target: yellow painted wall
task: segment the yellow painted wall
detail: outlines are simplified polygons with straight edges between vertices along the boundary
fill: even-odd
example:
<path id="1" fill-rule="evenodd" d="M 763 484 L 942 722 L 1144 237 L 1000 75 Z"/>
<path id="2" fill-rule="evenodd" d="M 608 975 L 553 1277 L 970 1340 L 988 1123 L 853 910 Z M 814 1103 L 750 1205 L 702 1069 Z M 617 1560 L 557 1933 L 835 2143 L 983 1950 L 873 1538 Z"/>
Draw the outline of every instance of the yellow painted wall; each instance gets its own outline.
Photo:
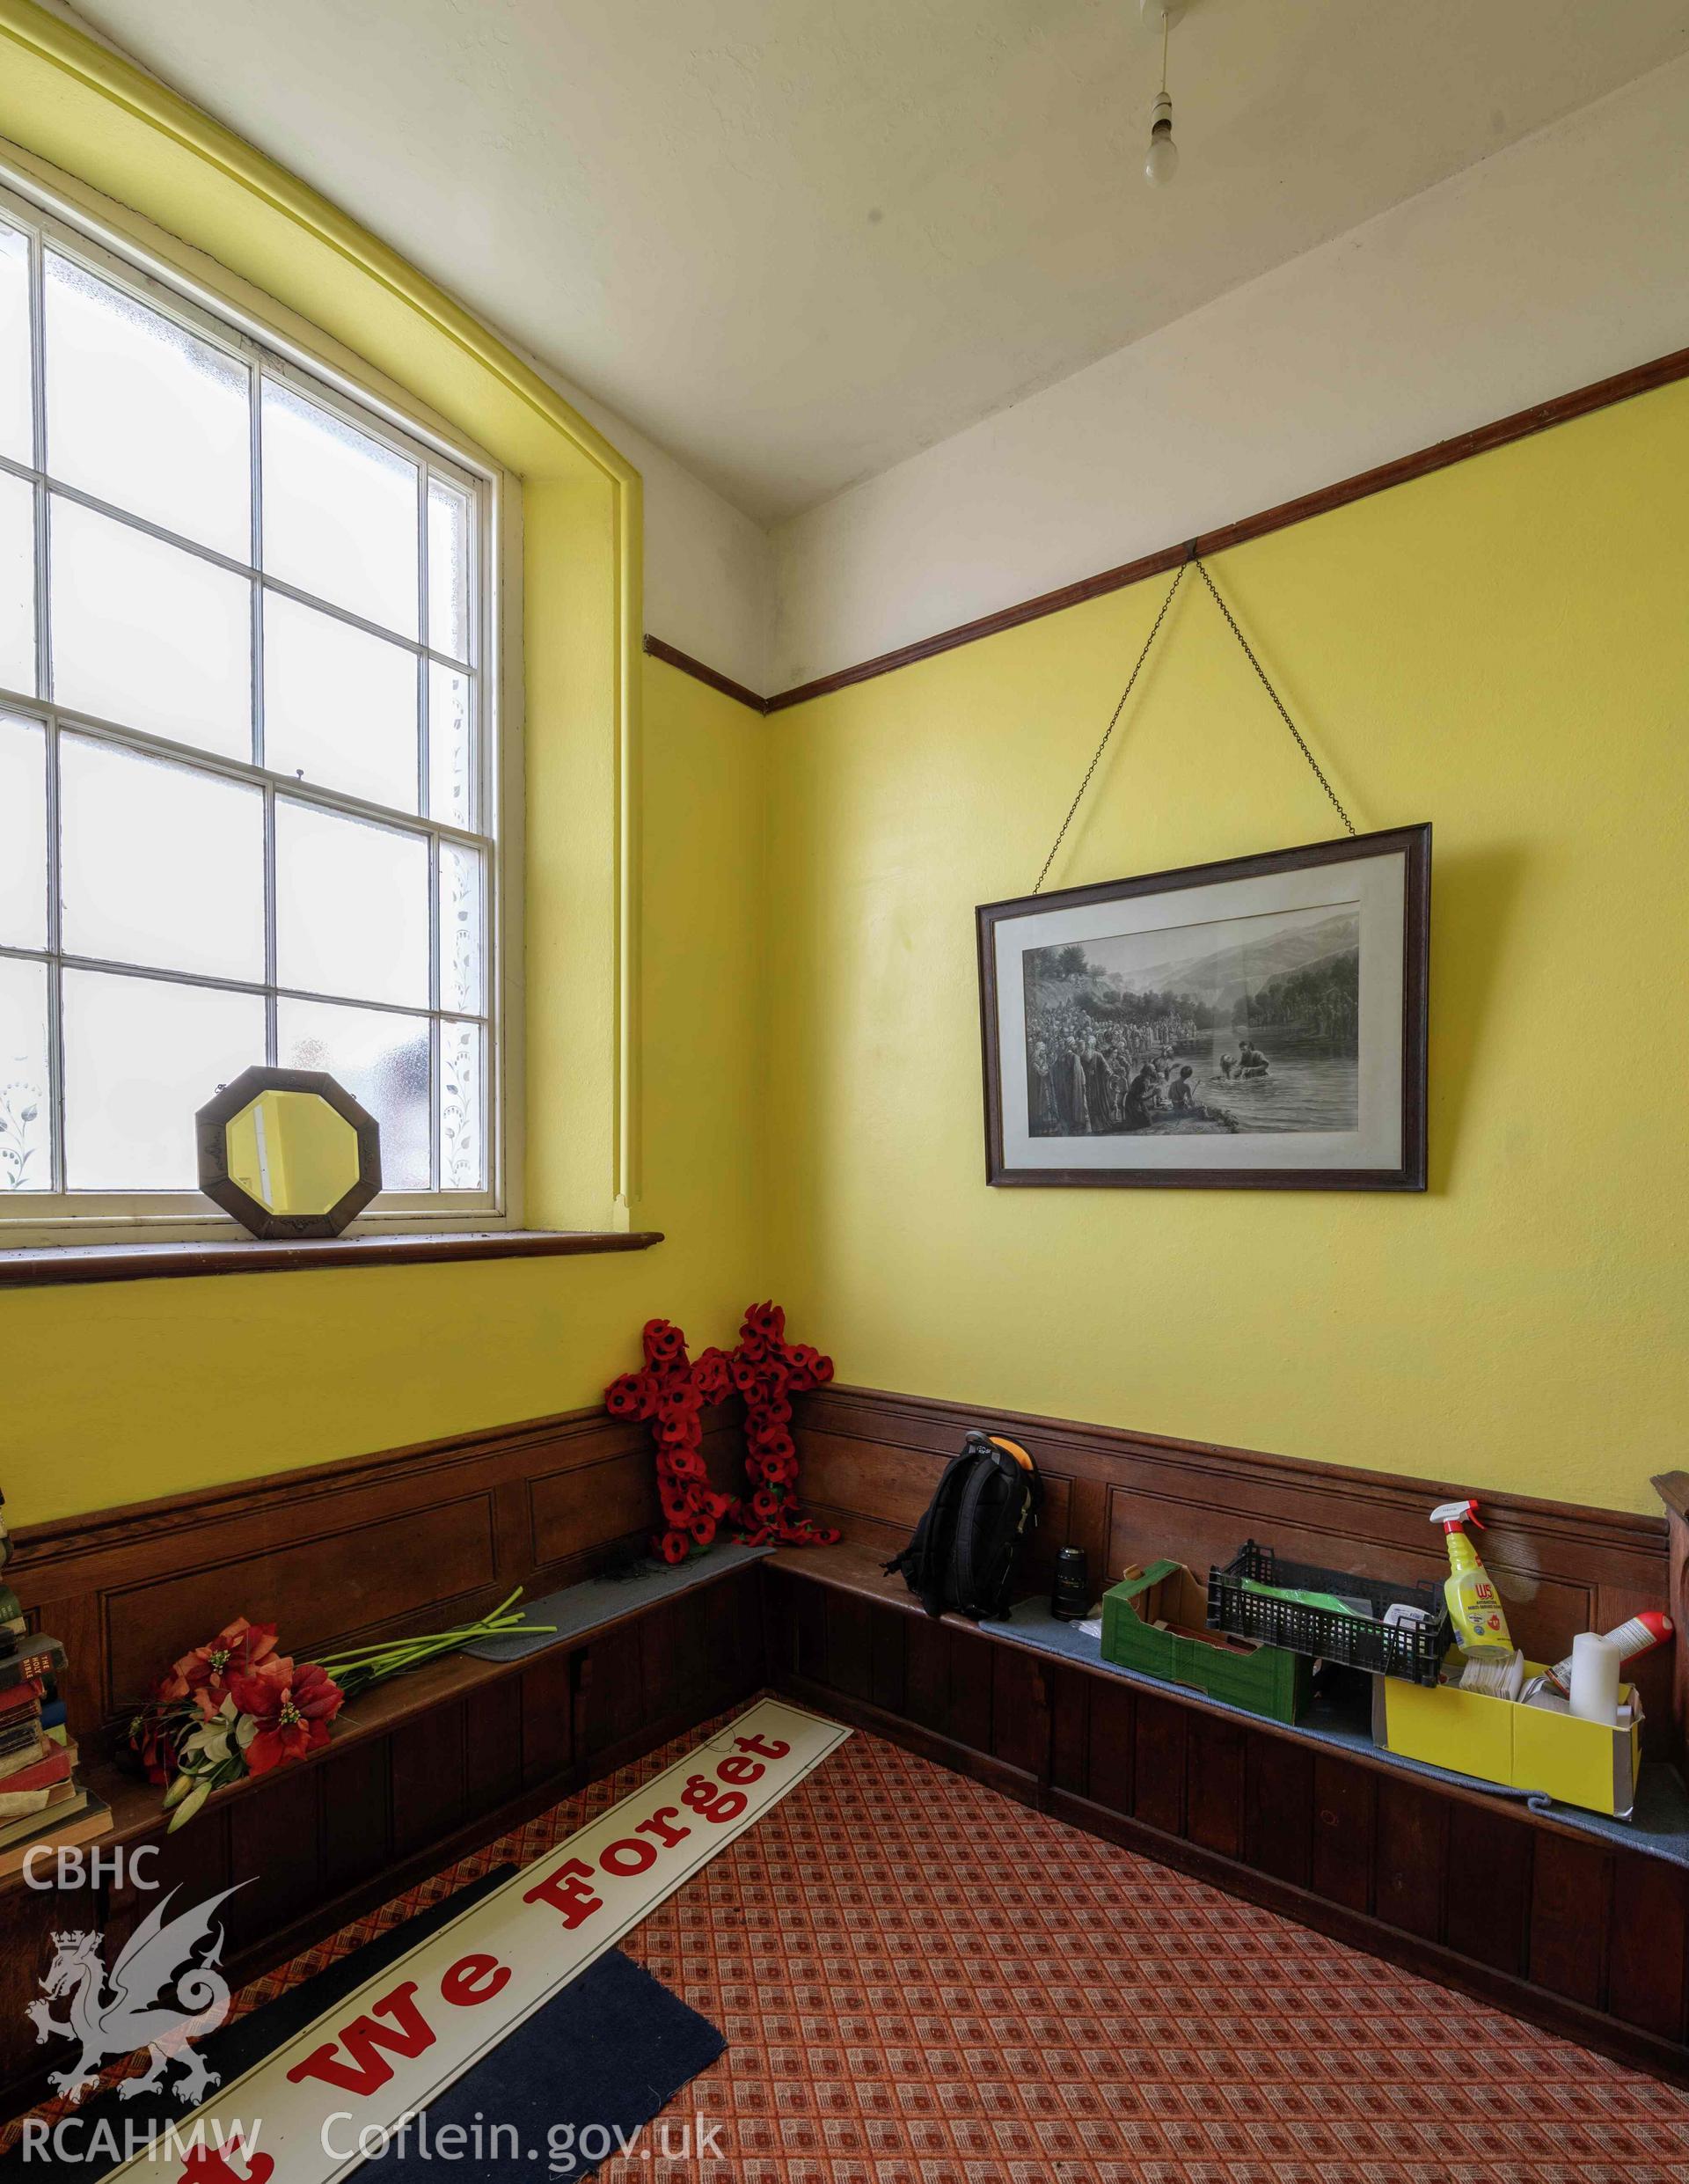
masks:
<path id="1" fill-rule="evenodd" d="M 637 1329 L 653 1313 L 677 1318 L 701 1340 L 728 1339 L 762 1278 L 758 1224 L 763 810 L 762 723 L 754 715 L 663 665 L 647 663 L 645 698 L 643 1093 L 647 1219 L 669 1240 L 643 1254 L 50 1287 L 0 1293 L 4 1397 L 0 1406 L 0 1477 L 13 1525 L 563 1411 L 596 1402 L 610 1376 L 637 1361 Z"/>
<path id="2" fill-rule="evenodd" d="M 1166 587 L 1164 577 L 770 718 L 770 1284 L 852 1381 L 1624 1508 L 1649 1508 L 1648 1474 L 1683 1459 L 1689 1283 L 1685 1170 L 1689 1018 L 1682 996 L 1689 815 L 1689 388 L 1679 385 L 1232 551 L 1213 570 L 1362 830 L 1429 818 L 1435 833 L 1429 1195 L 988 1190 L 983 1162 L 974 905 L 1028 890 Z M 1188 583 L 1051 883 L 1070 885 L 1317 839 L 1336 832 L 1329 810 L 1210 603 Z"/>

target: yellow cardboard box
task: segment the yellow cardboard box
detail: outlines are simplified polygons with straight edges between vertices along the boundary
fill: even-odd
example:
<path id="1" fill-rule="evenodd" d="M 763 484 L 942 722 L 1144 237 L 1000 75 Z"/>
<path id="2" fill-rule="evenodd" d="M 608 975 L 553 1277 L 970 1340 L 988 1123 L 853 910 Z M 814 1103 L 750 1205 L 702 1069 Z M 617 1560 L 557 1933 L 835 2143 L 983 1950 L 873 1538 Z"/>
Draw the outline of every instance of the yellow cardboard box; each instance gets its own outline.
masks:
<path id="1" fill-rule="evenodd" d="M 1616 1727 L 1589 1722 L 1560 1711 L 1460 1689 L 1450 1682 L 1425 1688 L 1393 1676 L 1373 1676 L 1372 1735 L 1376 1745 L 1404 1756 L 1620 1818 L 1631 1817 L 1641 1758 L 1641 1702 L 1634 1687 L 1620 1686 L 1620 1701 L 1632 1704 L 1632 1719 Z M 1539 1664 L 1526 1663 L 1526 1679 L 1543 1672 Z M 1459 1654 L 1450 1655 L 1451 1673 L 1458 1674 Z"/>

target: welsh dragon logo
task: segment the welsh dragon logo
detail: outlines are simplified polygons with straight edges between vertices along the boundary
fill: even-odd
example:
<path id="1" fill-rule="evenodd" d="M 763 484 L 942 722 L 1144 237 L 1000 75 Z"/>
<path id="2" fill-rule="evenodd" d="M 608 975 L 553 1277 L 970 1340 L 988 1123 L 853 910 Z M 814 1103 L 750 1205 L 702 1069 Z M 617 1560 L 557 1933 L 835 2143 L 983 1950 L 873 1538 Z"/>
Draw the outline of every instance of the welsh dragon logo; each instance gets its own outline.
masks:
<path id="1" fill-rule="evenodd" d="M 26 2005 L 40 2044 L 55 2034 L 80 2041 L 83 2052 L 76 2063 L 48 2077 L 53 2088 L 72 2104 L 98 2082 L 101 2064 L 146 2048 L 151 2057 L 150 2069 L 121 2083 L 122 2099 L 164 2085 L 172 2061 L 180 2068 L 172 2090 L 186 2107 L 197 2106 L 220 2081 L 189 2043 L 220 2026 L 230 2007 L 230 1988 L 218 1968 L 224 1935 L 214 1915 L 234 1889 L 230 1888 L 165 1922 L 175 1889 L 157 1902 L 108 1971 L 100 1952 L 102 1935 L 97 1931 L 54 1932 L 55 1956 L 40 1985 L 45 1998 Z M 68 1997 L 66 2017 L 53 2017 L 51 2004 Z"/>

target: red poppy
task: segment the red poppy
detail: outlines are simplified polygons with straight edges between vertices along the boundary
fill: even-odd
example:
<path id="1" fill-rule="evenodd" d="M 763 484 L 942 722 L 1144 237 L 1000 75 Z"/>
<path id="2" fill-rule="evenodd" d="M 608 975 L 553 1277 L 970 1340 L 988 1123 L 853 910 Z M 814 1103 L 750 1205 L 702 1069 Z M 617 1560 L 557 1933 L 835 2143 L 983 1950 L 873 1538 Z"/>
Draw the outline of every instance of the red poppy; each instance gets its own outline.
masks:
<path id="1" fill-rule="evenodd" d="M 689 1378 L 669 1382 L 662 1389 L 658 1403 L 658 1416 L 666 1420 L 680 1418 L 694 1418 L 702 1408 L 702 1397 Z"/>
<path id="2" fill-rule="evenodd" d="M 796 1455 L 795 1444 L 790 1433 L 781 1427 L 771 1427 L 757 1436 L 757 1449 L 766 1463 L 769 1459 L 782 1459 Z"/>
<path id="3" fill-rule="evenodd" d="M 623 1374 L 605 1390 L 605 1407 L 612 1417 L 639 1418 L 650 1417 L 655 1397 L 654 1383 L 649 1372 Z"/>
<path id="4" fill-rule="evenodd" d="M 750 1507 L 755 1515 L 764 1521 L 770 1521 L 778 1514 L 781 1499 L 776 1491 L 766 1487 L 760 1490 L 750 1498 Z"/>
<path id="5" fill-rule="evenodd" d="M 684 1357 L 685 1346 L 684 1332 L 672 1323 L 662 1319 L 654 1319 L 647 1323 L 642 1331 L 642 1345 L 647 1362 L 654 1366 L 673 1364 Z"/>
<path id="6" fill-rule="evenodd" d="M 330 1741 L 330 1724 L 344 1704 L 344 1693 L 323 1668 L 313 1663 L 296 1664 L 284 1656 L 271 1655 L 252 1670 L 238 1673 L 230 1679 L 230 1691 L 240 1713 L 251 1715 L 259 1726 L 245 1750 L 248 1771 L 256 1776 L 299 1759 Z"/>
<path id="7" fill-rule="evenodd" d="M 703 1352 L 696 1361 L 693 1370 L 694 1383 L 703 1401 L 713 1403 L 725 1400 L 732 1387 L 729 1359 L 719 1347 L 712 1346 Z"/>
<path id="8" fill-rule="evenodd" d="M 680 1483 L 662 1482 L 659 1488 L 659 1498 L 665 1521 L 670 1527 L 683 1526 L 690 1521 L 692 1512 L 692 1496 L 686 1486 Z"/>
<path id="9" fill-rule="evenodd" d="M 715 1536 L 717 1527 L 715 1517 L 706 1513 L 702 1513 L 693 1519 L 691 1527 L 692 1539 L 699 1549 L 709 1547 Z"/>
<path id="10" fill-rule="evenodd" d="M 685 1532 L 676 1529 L 671 1529 L 663 1535 L 660 1543 L 660 1550 L 665 1561 L 676 1565 L 686 1558 L 692 1543 L 690 1535 Z"/>
<path id="11" fill-rule="evenodd" d="M 669 1476 L 681 1479 L 696 1480 L 706 1477 L 706 1469 L 702 1456 L 695 1448 L 674 1448 L 664 1453 Z"/>

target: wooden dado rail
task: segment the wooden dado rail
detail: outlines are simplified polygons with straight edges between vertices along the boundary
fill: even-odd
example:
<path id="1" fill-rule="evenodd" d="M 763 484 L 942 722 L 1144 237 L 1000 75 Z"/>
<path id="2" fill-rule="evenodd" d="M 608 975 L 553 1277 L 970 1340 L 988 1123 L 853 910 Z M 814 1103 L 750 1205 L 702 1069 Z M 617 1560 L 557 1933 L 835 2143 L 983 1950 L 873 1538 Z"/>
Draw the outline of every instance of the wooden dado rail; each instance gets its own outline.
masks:
<path id="1" fill-rule="evenodd" d="M 1438 1500 L 1483 1488 L 1481 1464 L 1458 1488 L 840 1387 L 802 1399 L 799 1433 L 811 1504 L 847 1534 L 831 1555 L 779 1554 L 764 1569 L 771 1678 L 776 1689 L 910 1747 L 1051 1813 L 1380 1955 L 1664 2075 L 1689 2078 L 1689 1868 L 1609 1843 L 1506 1800 L 1408 1772 L 1385 1755 L 1341 1753 L 1166 1686 L 1165 1694 L 1016 1643 L 999 1629 L 927 1618 L 878 1561 L 905 1537 L 967 1425 L 994 1424 L 1026 1443 L 1041 1466 L 1048 1494 L 1033 1572 L 1044 1579 L 1059 1545 L 1086 1547 L 1094 1587 L 1129 1562 L 1171 1553 L 1201 1572 L 1253 1535 L 1298 1559 L 1371 1575 L 1444 1574 L 1445 1552 L 1426 1514 Z M 1498 1496 L 1485 1496 L 1484 1559 L 1504 1594 L 1516 1638 L 1539 1658 L 1561 1659 L 1576 1631 L 1668 1599 L 1664 1521 Z M 1673 1737 L 1669 1654 L 1640 1676 L 1656 1744 Z M 1681 1619 L 1689 1609 L 1689 1555 L 1680 1556 L 1671 1603 Z"/>
<path id="2" fill-rule="evenodd" d="M 905 1537 L 973 1411 L 835 1388 L 801 1400 L 800 1426 L 811 1503 L 848 1535 L 838 1550 L 781 1553 L 513 1666 L 451 1659 L 397 1681 L 347 1710 L 332 1746 L 302 1766 L 221 1796 L 159 1854 L 157 1877 L 204 1892 L 245 1881 L 227 1907 L 229 1970 L 239 1981 L 611 1768 L 771 1684 L 1232 1889 L 1667 2073 L 1687 2076 L 1689 1873 L 1656 1859 L 1615 1851 L 1498 1803 L 1306 1747 L 1178 1693 L 1152 1694 L 955 1623 L 925 1620 L 874 1564 Z M 645 1432 L 590 1411 L 20 1530 L 9 1574 L 35 1623 L 65 1640 L 72 1722 L 84 1743 L 172 1657 L 236 1611 L 275 1623 L 297 1653 L 464 1618 L 523 1583 L 532 1594 L 574 1581 L 649 1531 L 655 1513 Z M 1057 1546 L 1086 1545 L 1094 1579 L 1144 1552 L 1174 1552 L 1200 1569 L 1253 1533 L 1303 1558 L 1379 1574 L 1444 1566 L 1425 1512 L 1451 1488 L 1068 1424 L 997 1417 L 1034 1449 L 1049 1496 L 1028 1582 L 1043 1585 Z M 1660 1601 L 1666 1581 L 1663 1522 L 1495 1497 L 1485 1550 L 1524 1644 L 1556 1658 L 1574 1631 Z M 56 1925 L 97 1926 L 119 1941 L 150 1900 L 128 1893 L 35 1894 L 0 1885 L 0 2108 L 10 2114 L 37 2095 L 49 2064 L 23 2016 Z M 95 1762 L 88 1771 L 117 1814 L 116 1843 L 162 1838 L 156 1794 Z M 706 1458 L 725 1484 L 740 1457 L 736 1422 L 711 1417 Z M 1663 1725 L 1669 1707 L 1662 1681 L 1649 1706 Z"/>

